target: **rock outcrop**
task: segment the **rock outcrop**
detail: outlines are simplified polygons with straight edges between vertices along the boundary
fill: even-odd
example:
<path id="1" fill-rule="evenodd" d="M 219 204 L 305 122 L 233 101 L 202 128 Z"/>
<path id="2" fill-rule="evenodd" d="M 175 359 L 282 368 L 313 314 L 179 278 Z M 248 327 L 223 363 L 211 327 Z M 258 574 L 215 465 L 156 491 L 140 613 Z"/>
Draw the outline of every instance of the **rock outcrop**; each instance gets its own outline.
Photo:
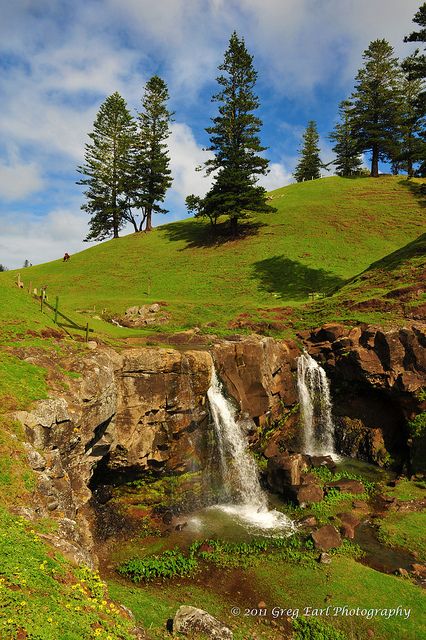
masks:
<path id="1" fill-rule="evenodd" d="M 236 399 L 240 406 L 241 411 L 245 413 L 259 425 L 281 418 L 284 407 L 289 407 L 297 403 L 297 392 L 294 375 L 296 370 L 296 359 L 301 352 L 293 340 L 277 341 L 268 337 L 250 336 L 234 342 L 228 341 L 220 341 L 212 347 L 212 354 L 220 377 L 224 383 L 228 394 Z"/>
<path id="2" fill-rule="evenodd" d="M 346 455 L 359 457 L 382 465 L 388 463 L 392 457 L 406 460 L 409 456 L 407 422 L 420 411 L 426 409 L 426 403 L 421 401 L 421 391 L 426 385 L 426 326 L 417 322 L 409 327 L 386 331 L 379 327 L 364 324 L 350 329 L 340 324 L 328 324 L 318 329 L 300 334 L 310 354 L 322 363 L 332 384 L 337 449 Z"/>
<path id="3" fill-rule="evenodd" d="M 203 634 L 203 637 L 210 638 L 213 640 L 232 640 L 233 634 L 231 630 L 215 618 L 205 611 L 191 606 L 182 605 L 177 611 L 173 620 L 173 632 L 191 636 L 195 635 Z"/>

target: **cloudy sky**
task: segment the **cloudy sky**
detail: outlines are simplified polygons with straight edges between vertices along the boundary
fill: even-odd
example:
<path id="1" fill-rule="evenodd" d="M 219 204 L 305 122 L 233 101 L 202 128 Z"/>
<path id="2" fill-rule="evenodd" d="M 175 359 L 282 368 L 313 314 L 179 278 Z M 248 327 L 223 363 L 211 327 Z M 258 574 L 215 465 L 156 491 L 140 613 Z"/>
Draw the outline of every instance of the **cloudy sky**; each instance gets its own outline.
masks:
<path id="1" fill-rule="evenodd" d="M 216 90 L 215 78 L 233 29 L 244 37 L 259 75 L 256 89 L 261 101 L 262 142 L 267 145 L 271 171 L 262 183 L 270 190 L 291 182 L 301 135 L 309 119 L 317 120 L 324 160 L 333 159 L 327 136 L 335 122 L 338 102 L 350 94 L 355 74 L 362 63 L 362 54 L 372 39 L 385 38 L 394 46 L 396 55 L 404 58 L 414 47 L 403 43 L 403 36 L 413 30 L 412 18 L 422 2 L 414 0 L 156 0 L 5 0 L 1 3 L 0 40 L 0 262 L 10 268 L 20 267 L 26 258 L 34 264 L 59 257 L 66 251 L 73 253 L 89 245 L 81 242 L 87 233 L 88 215 L 80 210 L 83 198 L 76 167 L 84 161 L 84 145 L 100 104 L 115 90 L 122 94 L 132 111 L 139 109 L 145 81 L 157 73 L 169 84 L 170 108 L 175 111 L 170 146 L 174 182 L 165 206 L 171 211 L 156 224 L 185 217 L 184 198 L 190 193 L 204 194 L 210 183 L 194 168 L 205 160 L 208 139 L 204 130 L 216 109 L 209 99 Z"/>

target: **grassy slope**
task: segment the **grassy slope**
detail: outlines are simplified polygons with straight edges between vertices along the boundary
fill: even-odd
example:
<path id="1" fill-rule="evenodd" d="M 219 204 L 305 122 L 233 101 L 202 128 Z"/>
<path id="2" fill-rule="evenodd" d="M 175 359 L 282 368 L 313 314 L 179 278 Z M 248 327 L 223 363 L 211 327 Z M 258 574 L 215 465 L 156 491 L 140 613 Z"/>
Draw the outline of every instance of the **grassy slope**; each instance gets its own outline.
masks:
<path id="1" fill-rule="evenodd" d="M 367 269 L 370 265 L 418 238 L 425 226 L 426 210 L 408 182 L 398 177 L 383 177 L 379 180 L 333 178 L 293 185 L 272 192 L 273 204 L 279 209 L 276 214 L 256 216 L 255 222 L 260 225 L 257 232 L 242 239 L 211 245 L 206 242 L 206 224 L 192 219 L 161 226 L 149 234 L 134 234 L 98 245 L 73 256 L 68 264 L 59 260 L 31 268 L 20 273 L 27 283 L 30 279 L 34 286 L 48 284 L 50 295 L 58 295 L 66 309 L 74 312 L 96 308 L 97 314 L 104 308 L 111 314 L 121 314 L 129 306 L 164 300 L 172 316 L 171 329 L 215 323 L 216 328 L 224 328 L 242 312 L 259 319 L 267 309 L 285 305 L 299 309 L 307 300 L 310 291 L 329 292 Z M 14 274 L 1 274 L 3 280 L 11 282 Z M 94 321 L 94 326 L 99 329 L 102 323 Z"/>

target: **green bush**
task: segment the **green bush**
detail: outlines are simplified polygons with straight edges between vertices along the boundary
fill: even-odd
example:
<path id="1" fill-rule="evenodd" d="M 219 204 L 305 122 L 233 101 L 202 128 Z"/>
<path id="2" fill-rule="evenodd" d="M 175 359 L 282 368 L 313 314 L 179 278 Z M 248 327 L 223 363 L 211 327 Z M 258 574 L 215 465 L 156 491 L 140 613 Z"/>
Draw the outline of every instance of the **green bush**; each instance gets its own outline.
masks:
<path id="1" fill-rule="evenodd" d="M 118 572 L 122 575 L 129 577 L 133 582 L 140 582 L 144 580 L 151 580 L 159 578 L 165 578 L 182 577 L 192 574 L 198 566 L 198 563 L 192 552 L 189 556 L 186 556 L 180 551 L 176 549 L 166 551 L 160 555 L 148 556 L 144 558 L 134 558 L 123 564 L 118 568 Z"/>
<path id="2" fill-rule="evenodd" d="M 408 422 L 409 431 L 412 438 L 421 438 L 426 432 L 426 412 L 421 412 L 423 413 L 418 414 L 414 419 Z"/>
<path id="3" fill-rule="evenodd" d="M 346 640 L 346 636 L 341 632 L 335 629 L 330 625 L 316 619 L 305 618 L 301 617 L 294 620 L 293 627 L 295 631 L 294 640 Z"/>

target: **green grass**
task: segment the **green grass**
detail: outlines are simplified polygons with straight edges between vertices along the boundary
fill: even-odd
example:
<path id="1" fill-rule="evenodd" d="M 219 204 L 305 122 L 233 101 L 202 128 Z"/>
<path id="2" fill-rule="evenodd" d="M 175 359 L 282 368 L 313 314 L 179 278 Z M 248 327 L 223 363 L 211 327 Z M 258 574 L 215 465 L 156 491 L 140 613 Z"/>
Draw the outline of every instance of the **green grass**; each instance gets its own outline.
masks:
<path id="1" fill-rule="evenodd" d="M 28 638 L 39 640 L 89 640 L 96 638 L 107 640 L 131 640 L 130 629 L 134 626 L 131 620 L 124 618 L 118 606 L 112 602 L 107 594 L 106 587 L 97 574 L 86 568 L 75 569 L 57 553 L 52 553 L 40 538 L 40 527 L 10 515 L 1 507 L 0 512 L 0 637 L 9 640 Z"/>
<path id="2" fill-rule="evenodd" d="M 272 192 L 272 204 L 278 208 L 277 213 L 258 215 L 253 219 L 259 229 L 243 238 L 214 244 L 208 243 L 206 223 L 194 219 L 166 224 L 147 234 L 133 234 L 97 245 L 72 257 L 66 264 L 61 260 L 21 270 L 21 277 L 35 286 L 47 284 L 51 297 L 59 294 L 61 306 L 82 322 L 88 319 L 97 331 L 105 330 L 115 337 L 133 333 L 90 318 L 105 311 L 106 316 L 122 314 L 127 307 L 158 301 L 165 301 L 172 320 L 166 331 L 198 325 L 206 331 L 222 331 L 244 311 L 252 322 L 261 322 L 272 331 L 283 331 L 287 320 L 276 307 L 289 306 L 295 309 L 296 319 L 310 291 L 331 292 L 384 258 L 393 263 L 389 256 L 416 241 L 424 228 L 426 213 L 417 195 L 407 181 L 397 177 L 347 179 L 334 177 L 306 183 L 293 185 Z M 10 283 L 16 275 L 10 272 L 0 275 L 0 283 Z M 408 248 L 402 250 L 402 258 L 414 259 Z"/>
<path id="3" fill-rule="evenodd" d="M 426 540 L 424 535 L 426 528 L 426 511 L 408 513 L 400 512 L 390 512 L 381 520 L 378 533 L 379 538 L 382 542 L 391 546 L 400 547 L 417 553 L 419 562 L 426 562 Z"/>

